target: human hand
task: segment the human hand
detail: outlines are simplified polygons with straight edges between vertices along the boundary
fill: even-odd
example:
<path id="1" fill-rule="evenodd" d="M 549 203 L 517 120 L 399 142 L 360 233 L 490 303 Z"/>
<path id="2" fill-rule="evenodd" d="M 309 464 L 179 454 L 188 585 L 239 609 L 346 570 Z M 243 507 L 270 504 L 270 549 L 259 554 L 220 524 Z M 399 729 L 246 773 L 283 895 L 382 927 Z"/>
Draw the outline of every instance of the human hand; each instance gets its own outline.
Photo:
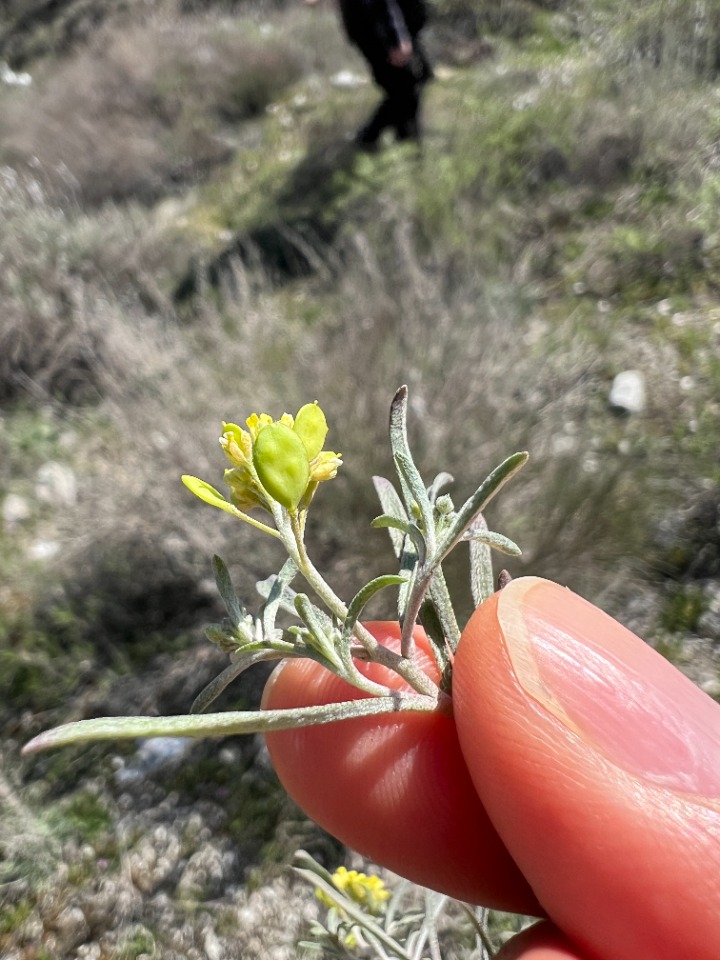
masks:
<path id="1" fill-rule="evenodd" d="M 688 955 L 695 960 L 716 960 L 720 942 L 720 708 L 647 645 L 598 609 L 563 588 L 543 580 L 527 578 L 514 581 L 479 607 L 466 627 L 455 660 L 453 678 L 454 720 L 438 714 L 389 715 L 269 734 L 266 740 L 282 783 L 311 816 L 346 843 L 414 880 L 465 900 L 550 918 L 513 940 L 502 952 L 502 960 L 669 960 Z M 276 707 L 350 699 L 357 693 L 312 661 L 295 660 L 282 665 L 267 689 L 263 706 Z M 393 645 L 394 625 L 383 624 L 386 644 Z M 383 667 L 365 665 L 372 676 Z"/>
<path id="2" fill-rule="evenodd" d="M 412 43 L 408 40 L 404 40 L 396 47 L 390 50 L 388 56 L 389 63 L 394 67 L 401 68 L 407 65 L 412 57 L 413 49 Z"/>

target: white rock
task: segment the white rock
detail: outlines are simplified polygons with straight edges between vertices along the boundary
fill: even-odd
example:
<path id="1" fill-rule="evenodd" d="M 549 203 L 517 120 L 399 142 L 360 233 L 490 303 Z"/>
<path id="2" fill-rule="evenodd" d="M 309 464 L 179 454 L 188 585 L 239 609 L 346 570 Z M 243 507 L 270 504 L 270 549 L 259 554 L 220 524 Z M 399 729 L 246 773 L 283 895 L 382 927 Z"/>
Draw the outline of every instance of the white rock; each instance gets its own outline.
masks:
<path id="1" fill-rule="evenodd" d="M 147 739 L 139 741 L 138 751 L 128 764 L 121 767 L 115 773 L 116 782 L 122 785 L 140 780 L 147 775 L 169 765 L 173 765 L 181 760 L 193 746 L 192 738 L 166 736 Z"/>
<path id="2" fill-rule="evenodd" d="M 609 397 L 609 406 L 615 412 L 627 414 L 637 414 L 643 412 L 646 406 L 645 383 L 643 375 L 639 370 L 627 370 L 620 373 L 614 378 Z"/>
<path id="3" fill-rule="evenodd" d="M 76 953 L 77 960 L 100 960 L 102 953 L 100 945 L 96 943 L 86 944 L 78 946 Z"/>
<path id="4" fill-rule="evenodd" d="M 77 500 L 77 481 L 74 471 L 68 466 L 51 460 L 39 468 L 36 475 L 36 496 L 40 501 L 56 506 L 73 506 Z"/>
<path id="5" fill-rule="evenodd" d="M 209 926 L 204 935 L 204 950 L 207 960 L 224 960 L 225 955 L 221 944 L 218 938 L 212 929 Z"/>
<path id="6" fill-rule="evenodd" d="M 57 541 L 51 540 L 36 540 L 31 545 L 29 549 L 29 554 L 32 559 L 42 561 L 50 560 L 58 554 L 60 549 L 60 545 Z"/>
<path id="7" fill-rule="evenodd" d="M 32 79 L 31 75 L 25 72 L 18 73 L 11 69 L 8 64 L 4 62 L 0 62 L 0 81 L 9 86 L 17 86 L 24 87 L 28 86 L 32 83 Z"/>
<path id="8" fill-rule="evenodd" d="M 345 69 L 338 72 L 331 79 L 332 85 L 339 88 L 352 89 L 364 85 L 367 81 L 364 77 L 349 70 Z"/>
<path id="9" fill-rule="evenodd" d="M 83 911 L 78 907 L 68 906 L 54 919 L 53 926 L 64 950 L 69 950 L 80 945 L 89 935 L 89 928 Z"/>
<path id="10" fill-rule="evenodd" d="M 710 696 L 717 699 L 720 695 L 720 680 L 717 676 L 708 678 L 700 684 L 701 689 Z"/>
<path id="11" fill-rule="evenodd" d="M 8 494 L 3 501 L 2 510 L 2 515 L 4 523 L 7 528 L 11 528 L 30 517 L 31 513 L 31 508 L 29 503 L 26 498 L 16 494 Z"/>
<path id="12" fill-rule="evenodd" d="M 704 637 L 714 641 L 720 641 L 720 610 L 711 608 L 703 613 L 698 620 L 698 632 Z"/>

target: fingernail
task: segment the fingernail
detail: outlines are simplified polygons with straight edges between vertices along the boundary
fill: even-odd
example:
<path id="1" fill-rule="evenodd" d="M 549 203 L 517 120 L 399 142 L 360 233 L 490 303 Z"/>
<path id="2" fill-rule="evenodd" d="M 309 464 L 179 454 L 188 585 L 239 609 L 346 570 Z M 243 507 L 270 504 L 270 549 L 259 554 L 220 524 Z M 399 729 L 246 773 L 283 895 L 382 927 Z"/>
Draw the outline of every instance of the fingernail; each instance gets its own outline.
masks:
<path id="1" fill-rule="evenodd" d="M 709 798 L 720 798 L 720 706 L 642 640 L 593 605 L 559 585 L 535 577 L 514 581 L 498 596 L 498 617 L 508 655 L 519 683 L 530 698 L 574 736 L 630 774 L 654 785 Z"/>

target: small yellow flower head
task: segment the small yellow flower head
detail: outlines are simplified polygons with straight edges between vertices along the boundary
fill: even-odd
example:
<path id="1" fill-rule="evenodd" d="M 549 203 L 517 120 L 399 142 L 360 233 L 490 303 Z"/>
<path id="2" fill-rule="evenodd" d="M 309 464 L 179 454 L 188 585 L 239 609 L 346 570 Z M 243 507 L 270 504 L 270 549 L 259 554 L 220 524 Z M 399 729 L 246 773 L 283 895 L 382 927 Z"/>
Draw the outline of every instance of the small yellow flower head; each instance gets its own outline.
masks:
<path id="1" fill-rule="evenodd" d="M 259 414 L 253 413 L 247 418 L 246 423 L 250 432 L 252 441 L 254 442 L 263 428 L 275 422 L 271 416 L 267 414 Z M 294 419 L 290 414 L 284 413 L 279 421 L 292 428 Z"/>
<path id="2" fill-rule="evenodd" d="M 326 417 L 316 402 L 303 405 L 295 417 L 285 412 L 277 421 L 267 414 L 251 414 L 246 421 L 247 430 L 235 423 L 223 422 L 220 443 L 231 466 L 225 473 L 225 479 L 230 489 L 229 501 L 210 485 L 194 477 L 184 477 L 183 481 L 189 489 L 203 500 L 227 512 L 246 511 L 258 506 L 272 513 L 273 500 L 290 512 L 307 509 L 319 483 L 334 478 L 342 461 L 339 454 L 322 449 L 328 430 Z"/>
<path id="3" fill-rule="evenodd" d="M 342 464 L 341 455 L 330 451 L 322 451 L 318 456 L 313 459 L 310 464 L 310 478 L 312 482 L 317 483 L 334 478 L 337 474 L 338 469 Z"/>
<path id="4" fill-rule="evenodd" d="M 389 898 L 390 894 L 381 878 L 373 874 L 369 875 L 353 870 L 349 871 L 341 865 L 332 876 L 333 884 L 350 898 L 372 914 L 378 914 L 383 911 L 385 903 Z"/>
<path id="5" fill-rule="evenodd" d="M 250 434 L 236 424 L 223 422 L 223 432 L 220 438 L 220 443 L 233 466 L 245 467 L 251 461 L 252 453 L 252 438 Z"/>

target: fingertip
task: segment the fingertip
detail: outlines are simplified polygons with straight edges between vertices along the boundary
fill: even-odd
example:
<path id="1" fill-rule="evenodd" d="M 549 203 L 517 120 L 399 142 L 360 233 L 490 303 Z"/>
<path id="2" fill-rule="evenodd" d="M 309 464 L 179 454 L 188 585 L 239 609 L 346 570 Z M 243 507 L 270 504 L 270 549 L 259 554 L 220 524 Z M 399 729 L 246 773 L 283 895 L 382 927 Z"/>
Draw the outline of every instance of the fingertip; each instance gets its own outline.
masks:
<path id="1" fill-rule="evenodd" d="M 527 928 L 507 942 L 496 956 L 495 960 L 590 960 L 587 956 L 579 952 L 562 933 L 549 923 L 542 921 Z"/>
<path id="2" fill-rule="evenodd" d="M 277 774 L 290 795 L 308 815 L 346 845 L 421 885 L 440 890 L 458 899 L 531 915 L 542 914 L 537 900 L 501 842 L 476 793 L 462 757 L 453 718 L 436 713 L 406 713 L 348 720 L 342 722 L 266 734 L 266 741 Z M 274 709 L 344 700 L 363 695 L 311 660 L 291 660 L 274 671 L 263 697 L 263 707 Z M 399 629 L 385 642 L 399 644 Z M 378 671 L 379 666 L 364 664 L 363 669 Z"/>
<path id="3" fill-rule="evenodd" d="M 578 944 L 604 960 L 635 960 L 639 956 L 670 960 L 689 951 L 698 960 L 715 960 L 715 946 L 720 940 L 720 728 L 720 708 L 636 636 L 590 603 L 559 585 L 536 578 L 515 580 L 475 611 L 463 634 L 454 664 L 453 697 L 461 747 L 476 788 L 493 823 L 550 917 Z"/>

